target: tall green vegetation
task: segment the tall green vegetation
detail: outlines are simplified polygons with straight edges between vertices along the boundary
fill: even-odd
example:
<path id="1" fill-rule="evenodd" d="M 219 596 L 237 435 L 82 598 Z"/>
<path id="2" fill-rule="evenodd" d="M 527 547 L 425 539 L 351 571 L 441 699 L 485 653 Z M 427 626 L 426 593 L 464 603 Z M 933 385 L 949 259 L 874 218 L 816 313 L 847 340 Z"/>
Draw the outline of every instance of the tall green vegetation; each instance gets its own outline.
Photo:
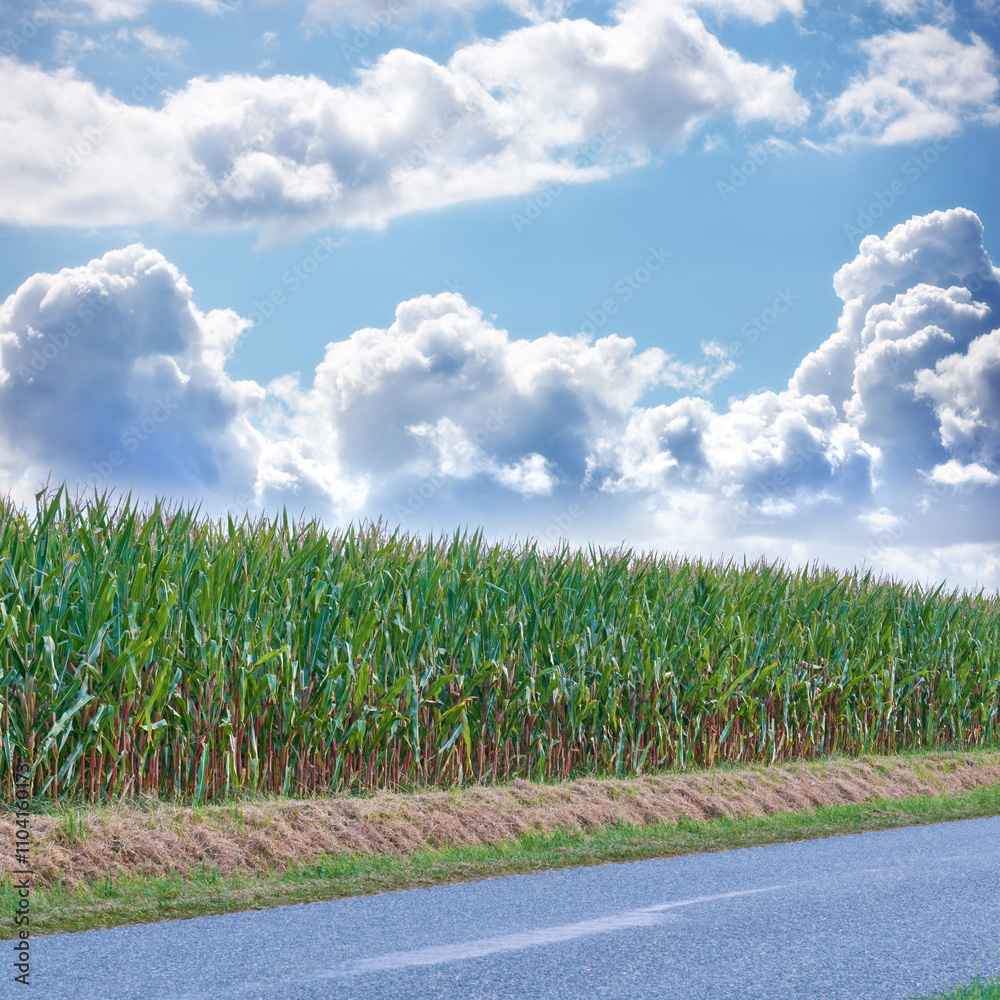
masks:
<path id="1" fill-rule="evenodd" d="M 618 552 L 547 552 L 485 543 L 479 533 L 435 541 L 371 526 L 333 533 L 286 518 L 213 522 L 192 511 L 101 500 L 81 504 L 59 494 L 39 497 L 34 515 L 0 499 L 0 688 L 2 692 L 1 781 L 12 787 L 15 754 L 32 764 L 35 793 L 92 799 L 145 792 L 204 799 L 240 789 L 280 792 L 564 775 L 582 768 L 631 773 L 667 765 L 776 759 L 839 751 L 884 751 L 942 741 L 992 742 L 997 739 L 1000 678 L 1000 607 L 997 597 L 932 591 L 824 569 L 792 572 L 773 564 L 724 565 Z"/>

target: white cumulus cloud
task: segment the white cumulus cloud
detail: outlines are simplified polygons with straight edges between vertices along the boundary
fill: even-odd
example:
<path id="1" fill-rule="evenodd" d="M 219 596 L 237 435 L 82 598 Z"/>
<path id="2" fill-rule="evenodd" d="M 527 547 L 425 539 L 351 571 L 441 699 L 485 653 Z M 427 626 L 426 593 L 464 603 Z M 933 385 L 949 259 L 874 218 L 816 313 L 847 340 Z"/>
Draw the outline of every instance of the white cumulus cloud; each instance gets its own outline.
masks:
<path id="1" fill-rule="evenodd" d="M 805 561 L 820 557 L 847 565 L 867 559 L 879 568 L 914 576 L 1000 583 L 1000 525 L 995 517 L 1000 470 L 1000 277 L 983 248 L 983 227 L 974 212 L 957 209 L 914 218 L 881 237 L 869 236 L 833 281 L 844 307 L 837 330 L 805 357 L 784 390 L 756 392 L 719 408 L 698 394 L 729 361 L 710 344 L 703 364 L 687 363 L 618 335 L 512 337 L 457 294 L 424 295 L 399 304 L 393 322 L 330 343 L 310 379 L 286 375 L 265 386 L 230 379 L 225 364 L 247 322 L 228 310 L 200 313 L 185 279 L 158 252 L 134 245 L 79 267 L 29 278 L 0 309 L 0 470 L 25 496 L 47 477 L 206 498 L 217 505 L 287 505 L 333 518 L 383 515 L 411 526 L 482 522 L 503 532 L 562 534 L 705 553 L 744 552 Z M 650 405 L 651 390 L 676 389 L 674 402 Z"/>
<path id="2" fill-rule="evenodd" d="M 305 458 L 336 468 L 373 497 L 391 497 L 399 482 L 439 477 L 464 481 L 480 475 L 525 496 L 551 493 L 557 483 L 578 484 L 585 478 L 593 441 L 619 427 L 649 388 L 661 384 L 699 389 L 706 376 L 704 366 L 683 366 L 656 347 L 637 353 L 633 339 L 611 335 L 596 339 L 549 334 L 535 339 L 513 339 L 455 293 L 420 297 L 400 304 L 390 328 L 360 330 L 345 341 L 331 343 L 308 388 L 286 378 L 274 386 L 288 412 L 280 436 L 301 446 Z M 683 383 L 683 370 L 689 371 L 691 383 Z"/>
<path id="3" fill-rule="evenodd" d="M 0 466 L 6 486 L 31 491 L 51 473 L 99 489 L 125 481 L 148 489 L 165 488 L 181 493 L 228 498 L 255 486 L 260 438 L 246 417 L 263 403 L 263 392 L 253 383 L 230 380 L 224 370 L 226 360 L 247 322 L 230 310 L 199 311 L 191 300 L 191 289 L 177 270 L 158 253 L 135 244 L 82 266 L 30 277 L 0 308 Z"/>
<path id="4" fill-rule="evenodd" d="M 740 125 L 761 120 L 775 127 L 799 125 L 808 115 L 807 102 L 795 91 L 793 70 L 747 61 L 718 41 L 695 15 L 679 7 L 643 0 L 621 10 L 607 27 L 582 19 L 540 23 L 459 48 L 446 65 L 405 49 L 394 49 L 360 71 L 354 85 L 334 86 L 316 77 L 235 75 L 194 79 L 159 102 L 163 83 L 150 79 L 144 105 L 126 104 L 67 70 L 49 72 L 7 58 L 0 61 L 5 100 L 0 108 L 0 218 L 19 225 L 113 225 L 156 221 L 179 227 L 259 227 L 277 237 L 331 224 L 378 227 L 400 214 L 471 200 L 527 192 L 547 182 L 584 183 L 647 161 L 655 150 L 679 150 L 705 122 L 730 114 Z"/>
<path id="5" fill-rule="evenodd" d="M 867 73 L 855 77 L 845 91 L 827 105 L 826 124 L 841 128 L 841 142 L 868 142 L 878 145 L 906 143 L 957 134 L 966 122 L 1000 123 L 1000 109 L 996 102 L 1000 82 L 997 77 L 998 60 L 985 40 L 972 33 L 967 44 L 957 40 L 945 28 L 927 24 L 908 32 L 897 30 L 865 40 L 861 46 L 868 59 Z"/>

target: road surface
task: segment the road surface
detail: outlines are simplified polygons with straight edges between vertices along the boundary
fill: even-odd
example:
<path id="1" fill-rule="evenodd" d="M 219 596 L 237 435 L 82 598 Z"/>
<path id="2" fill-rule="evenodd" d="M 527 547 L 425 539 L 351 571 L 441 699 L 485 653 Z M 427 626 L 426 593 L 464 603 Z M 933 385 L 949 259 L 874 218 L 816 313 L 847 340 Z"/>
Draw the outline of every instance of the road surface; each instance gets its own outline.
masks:
<path id="1" fill-rule="evenodd" d="M 815 998 L 905 1000 L 1000 970 L 1000 819 L 986 819 L 695 856 L 555 872 L 223 916 L 34 939 L 31 991 L 26 991 L 6 975 L 0 993 L 49 1000 L 499 1000 L 645 1000 L 713 1000 Z"/>

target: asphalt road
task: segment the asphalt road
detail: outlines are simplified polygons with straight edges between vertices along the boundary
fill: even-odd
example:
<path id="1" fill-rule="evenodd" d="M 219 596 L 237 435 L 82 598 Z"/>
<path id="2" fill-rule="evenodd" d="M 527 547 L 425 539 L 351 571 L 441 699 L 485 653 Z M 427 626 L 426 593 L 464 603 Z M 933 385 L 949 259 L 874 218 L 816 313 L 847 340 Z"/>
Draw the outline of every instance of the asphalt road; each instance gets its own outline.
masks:
<path id="1" fill-rule="evenodd" d="M 705 855 L 537 874 L 454 886 L 34 940 L 30 992 L 3 975 L 2 995 L 60 1000 L 467 1000 L 588 1000 L 802 998 L 905 1000 L 1000 970 L 1000 819 L 988 819 Z"/>

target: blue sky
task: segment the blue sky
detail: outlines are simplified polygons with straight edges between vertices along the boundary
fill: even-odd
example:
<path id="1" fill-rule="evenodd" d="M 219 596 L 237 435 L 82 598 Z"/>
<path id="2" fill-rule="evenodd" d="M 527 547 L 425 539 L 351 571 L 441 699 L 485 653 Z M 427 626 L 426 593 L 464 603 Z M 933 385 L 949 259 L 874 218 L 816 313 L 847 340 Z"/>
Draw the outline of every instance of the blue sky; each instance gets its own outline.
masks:
<path id="1" fill-rule="evenodd" d="M 868 566 L 909 579 L 1000 587 L 1000 358 L 997 193 L 1000 8 L 989 0 L 963 4 L 892 0 L 836 8 L 795 0 L 627 1 L 578 0 L 45 0 L 0 5 L 1 146 L 0 167 L 0 465 L 4 488 L 25 499 L 44 481 L 182 497 L 213 511 L 290 507 L 336 523 L 376 516 L 418 531 L 482 525 L 490 535 L 665 548 L 706 556 L 745 555 Z"/>

